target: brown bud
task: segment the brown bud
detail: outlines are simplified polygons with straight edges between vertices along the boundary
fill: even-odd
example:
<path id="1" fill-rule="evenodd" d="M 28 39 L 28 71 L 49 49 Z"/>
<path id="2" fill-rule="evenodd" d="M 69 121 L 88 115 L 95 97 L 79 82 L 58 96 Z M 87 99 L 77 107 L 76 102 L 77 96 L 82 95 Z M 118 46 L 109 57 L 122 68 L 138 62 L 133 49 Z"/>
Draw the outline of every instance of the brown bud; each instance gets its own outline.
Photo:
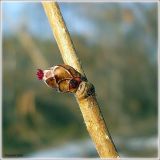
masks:
<path id="1" fill-rule="evenodd" d="M 50 87 L 56 89 L 61 92 L 66 92 L 75 93 L 77 90 L 79 86 L 82 81 L 86 81 L 86 78 L 83 76 L 77 71 L 72 67 L 68 65 L 63 64 L 61 65 L 57 65 L 47 70 L 43 70 L 43 79 L 46 84 Z"/>

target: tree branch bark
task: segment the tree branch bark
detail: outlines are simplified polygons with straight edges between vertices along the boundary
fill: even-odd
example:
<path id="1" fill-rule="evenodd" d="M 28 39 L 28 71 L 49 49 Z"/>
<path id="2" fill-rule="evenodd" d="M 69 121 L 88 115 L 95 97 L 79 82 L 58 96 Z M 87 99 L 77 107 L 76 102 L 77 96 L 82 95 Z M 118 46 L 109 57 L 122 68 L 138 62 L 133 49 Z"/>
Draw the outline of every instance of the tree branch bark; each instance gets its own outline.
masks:
<path id="1" fill-rule="evenodd" d="M 82 82 L 77 91 L 75 95 L 81 111 L 88 131 L 92 139 L 101 158 L 118 158 L 119 156 L 108 130 L 106 124 L 104 120 L 95 96 L 94 88 L 92 84 L 88 82 Z M 85 76 L 85 74 L 78 58 L 74 47 L 68 31 L 60 11 L 58 4 L 55 2 L 42 2 L 44 9 L 50 23 L 54 36 L 56 40 L 62 56 L 64 63 L 70 65 L 83 75 Z"/>

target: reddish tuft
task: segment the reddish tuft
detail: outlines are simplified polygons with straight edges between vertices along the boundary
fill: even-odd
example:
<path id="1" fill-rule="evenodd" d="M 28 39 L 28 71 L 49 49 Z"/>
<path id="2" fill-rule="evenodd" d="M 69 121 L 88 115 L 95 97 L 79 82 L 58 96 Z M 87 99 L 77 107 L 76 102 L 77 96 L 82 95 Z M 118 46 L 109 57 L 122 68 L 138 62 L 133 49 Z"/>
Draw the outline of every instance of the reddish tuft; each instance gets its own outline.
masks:
<path id="1" fill-rule="evenodd" d="M 44 75 L 43 70 L 39 69 L 38 68 L 37 74 L 36 74 L 39 80 L 42 80 Z"/>

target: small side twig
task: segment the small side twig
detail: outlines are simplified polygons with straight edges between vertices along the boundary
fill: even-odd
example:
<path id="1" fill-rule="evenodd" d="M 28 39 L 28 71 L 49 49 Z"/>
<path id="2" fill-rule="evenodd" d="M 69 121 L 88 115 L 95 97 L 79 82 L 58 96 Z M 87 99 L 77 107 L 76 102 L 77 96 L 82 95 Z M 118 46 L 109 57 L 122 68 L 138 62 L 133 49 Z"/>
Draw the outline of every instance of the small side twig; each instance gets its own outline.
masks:
<path id="1" fill-rule="evenodd" d="M 119 157 L 116 149 L 110 135 L 105 123 L 104 119 L 102 118 L 102 114 L 99 106 L 96 99 L 93 85 L 91 83 L 87 82 L 82 82 L 80 85 L 78 90 L 75 95 L 84 119 L 84 121 L 87 127 L 87 129 L 92 139 L 101 158 L 106 158 L 108 157 L 117 158 Z M 66 26 L 61 14 L 58 4 L 55 2 L 42 2 L 45 11 L 49 21 L 54 34 L 54 36 L 56 40 L 60 50 L 64 63 L 70 65 L 83 75 L 85 76 L 85 75 L 81 66 L 75 50 L 73 44 Z"/>

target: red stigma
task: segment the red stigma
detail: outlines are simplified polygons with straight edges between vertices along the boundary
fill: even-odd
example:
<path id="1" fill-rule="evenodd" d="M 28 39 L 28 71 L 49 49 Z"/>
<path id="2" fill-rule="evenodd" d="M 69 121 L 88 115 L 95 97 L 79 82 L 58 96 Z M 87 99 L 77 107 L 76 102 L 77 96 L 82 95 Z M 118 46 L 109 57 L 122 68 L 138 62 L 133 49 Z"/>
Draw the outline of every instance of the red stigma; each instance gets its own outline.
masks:
<path id="1" fill-rule="evenodd" d="M 38 68 L 37 74 L 36 74 L 39 80 L 42 80 L 44 75 L 43 70 L 39 69 Z"/>

